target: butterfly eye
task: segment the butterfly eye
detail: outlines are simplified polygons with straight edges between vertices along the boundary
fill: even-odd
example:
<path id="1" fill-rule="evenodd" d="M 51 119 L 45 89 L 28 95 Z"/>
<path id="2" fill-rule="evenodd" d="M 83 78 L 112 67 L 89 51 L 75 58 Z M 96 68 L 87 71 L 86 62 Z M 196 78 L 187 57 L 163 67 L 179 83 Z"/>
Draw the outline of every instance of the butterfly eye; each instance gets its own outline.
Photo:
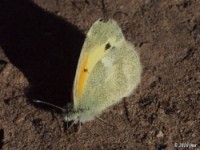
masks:
<path id="1" fill-rule="evenodd" d="M 107 43 L 105 46 L 105 50 L 107 50 L 111 47 L 110 43 Z"/>

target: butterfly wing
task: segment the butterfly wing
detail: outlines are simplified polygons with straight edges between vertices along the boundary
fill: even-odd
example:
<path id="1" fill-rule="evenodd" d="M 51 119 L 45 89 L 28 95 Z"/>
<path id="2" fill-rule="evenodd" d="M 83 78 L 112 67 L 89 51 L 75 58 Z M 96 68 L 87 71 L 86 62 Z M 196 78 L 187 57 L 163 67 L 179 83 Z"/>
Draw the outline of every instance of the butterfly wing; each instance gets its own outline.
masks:
<path id="1" fill-rule="evenodd" d="M 82 49 L 79 61 L 75 79 L 73 92 L 74 100 L 74 109 L 86 110 L 93 115 L 97 115 L 99 114 L 108 107 L 116 103 L 124 97 L 129 95 L 136 87 L 140 81 L 141 71 L 141 67 L 139 57 L 133 46 L 125 40 L 120 28 L 114 20 L 97 20 L 92 26 L 88 33 Z"/>
<path id="2" fill-rule="evenodd" d="M 108 37 L 105 37 L 105 39 L 102 39 L 98 34 L 102 34 L 102 36 L 105 36 L 106 35 L 105 31 L 103 32 L 105 33 L 98 33 L 98 31 L 100 31 L 105 30 L 104 28 L 104 26 L 102 26 L 103 22 L 104 21 L 97 20 L 92 26 L 89 31 L 88 33 L 82 49 L 78 64 L 76 75 L 74 83 L 73 95 L 74 99 L 74 103 L 75 107 L 76 105 L 80 101 L 86 87 L 86 84 L 88 80 L 89 75 L 91 74 L 94 68 L 98 61 L 108 53 L 108 51 L 104 50 L 104 44 L 101 44 L 106 42 Z"/>

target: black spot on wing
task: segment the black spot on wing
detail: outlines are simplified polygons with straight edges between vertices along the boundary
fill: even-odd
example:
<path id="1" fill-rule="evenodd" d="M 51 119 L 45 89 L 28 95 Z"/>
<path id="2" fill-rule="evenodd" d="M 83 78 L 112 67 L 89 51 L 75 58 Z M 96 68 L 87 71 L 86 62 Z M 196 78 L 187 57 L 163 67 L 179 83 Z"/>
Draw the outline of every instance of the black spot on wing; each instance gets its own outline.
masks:
<path id="1" fill-rule="evenodd" d="M 105 46 L 105 50 L 107 50 L 111 47 L 110 43 L 107 43 Z"/>
<path id="2" fill-rule="evenodd" d="M 82 71 L 87 72 L 88 72 L 88 69 L 86 68 Z"/>

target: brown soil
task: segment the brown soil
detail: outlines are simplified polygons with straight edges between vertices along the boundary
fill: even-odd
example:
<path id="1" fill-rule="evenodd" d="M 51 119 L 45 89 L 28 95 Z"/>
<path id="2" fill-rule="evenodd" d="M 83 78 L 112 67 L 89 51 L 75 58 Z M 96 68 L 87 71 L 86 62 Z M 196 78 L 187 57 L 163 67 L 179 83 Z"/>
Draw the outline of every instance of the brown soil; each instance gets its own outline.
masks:
<path id="1" fill-rule="evenodd" d="M 36 0 L 32 1 L 26 0 L 14 1 L 1 0 L 0 5 L 0 149 L 9 150 L 50 150 L 104 149 L 108 150 L 115 149 L 159 149 L 175 149 L 176 144 L 184 149 L 182 144 L 187 143 L 197 147 L 191 149 L 200 149 L 200 34 L 200 0 L 125 0 L 121 1 L 107 0 L 95 0 Z M 142 82 L 133 95 L 107 111 L 101 116 L 108 124 L 96 119 L 83 125 L 78 133 L 74 126 L 68 130 L 61 116 L 55 109 L 31 103 L 31 99 L 39 99 L 63 107 L 70 101 L 72 85 L 78 58 L 86 33 L 94 21 L 104 16 L 105 12 L 110 18 L 114 18 L 120 25 L 127 39 L 136 46 L 140 54 L 143 67 Z"/>

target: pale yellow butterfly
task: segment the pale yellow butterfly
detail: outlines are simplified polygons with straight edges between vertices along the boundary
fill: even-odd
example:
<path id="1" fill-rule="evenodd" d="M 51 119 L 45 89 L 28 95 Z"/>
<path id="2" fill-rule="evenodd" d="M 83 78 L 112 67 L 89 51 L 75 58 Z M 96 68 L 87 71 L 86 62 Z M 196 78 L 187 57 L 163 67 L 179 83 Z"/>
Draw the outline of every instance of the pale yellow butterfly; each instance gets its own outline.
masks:
<path id="1" fill-rule="evenodd" d="M 98 19 L 92 26 L 87 34 L 80 56 L 76 73 L 73 89 L 73 107 L 71 111 L 64 116 L 65 121 L 74 121 L 74 123 L 81 122 L 81 123 L 93 120 L 97 116 L 98 116 L 105 110 L 109 107 L 119 102 L 122 98 L 130 95 L 135 89 L 140 82 L 142 69 L 139 56 L 132 44 L 126 41 L 120 28 L 114 20 L 110 19 L 105 20 L 103 19 Z"/>

